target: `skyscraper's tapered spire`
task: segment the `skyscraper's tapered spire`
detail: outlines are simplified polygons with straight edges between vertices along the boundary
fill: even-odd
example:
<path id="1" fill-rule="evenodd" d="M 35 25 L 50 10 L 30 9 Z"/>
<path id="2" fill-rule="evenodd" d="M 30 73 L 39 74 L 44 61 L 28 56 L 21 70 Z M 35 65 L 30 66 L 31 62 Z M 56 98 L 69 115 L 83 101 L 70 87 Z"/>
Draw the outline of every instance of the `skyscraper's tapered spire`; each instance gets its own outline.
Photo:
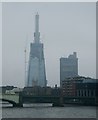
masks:
<path id="1" fill-rule="evenodd" d="M 37 11 L 37 14 L 35 16 L 35 28 L 34 37 L 34 41 L 35 43 L 39 43 L 40 39 L 39 24 L 39 15 Z"/>
<path id="2" fill-rule="evenodd" d="M 38 11 L 35 17 L 35 32 L 39 32 L 39 18 Z"/>

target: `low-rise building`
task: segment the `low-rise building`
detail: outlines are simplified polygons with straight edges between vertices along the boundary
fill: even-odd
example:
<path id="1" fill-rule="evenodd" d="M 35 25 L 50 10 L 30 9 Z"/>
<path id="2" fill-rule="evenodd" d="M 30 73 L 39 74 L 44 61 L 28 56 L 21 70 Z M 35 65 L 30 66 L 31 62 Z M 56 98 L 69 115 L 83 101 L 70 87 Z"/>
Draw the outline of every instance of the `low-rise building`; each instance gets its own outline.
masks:
<path id="1" fill-rule="evenodd" d="M 71 96 L 86 97 L 92 97 L 96 96 L 96 87 L 97 81 L 96 83 L 97 80 L 92 78 L 79 76 L 79 77 L 66 78 L 63 82 L 62 80 L 62 87 L 63 95 L 66 96 Z"/>
<path id="2" fill-rule="evenodd" d="M 96 84 L 98 83 L 83 83 L 85 82 L 76 84 L 76 95 L 79 97 L 96 97 Z"/>
<path id="3" fill-rule="evenodd" d="M 38 96 L 51 95 L 51 91 L 52 91 L 51 87 L 45 87 L 36 86 L 32 87 L 24 87 L 23 91 L 23 95 L 29 95 L 34 96 Z"/>
<path id="4" fill-rule="evenodd" d="M 11 86 L 1 86 L 0 89 L 0 93 L 5 94 L 7 90 L 8 91 L 12 90 L 17 87 Z"/>

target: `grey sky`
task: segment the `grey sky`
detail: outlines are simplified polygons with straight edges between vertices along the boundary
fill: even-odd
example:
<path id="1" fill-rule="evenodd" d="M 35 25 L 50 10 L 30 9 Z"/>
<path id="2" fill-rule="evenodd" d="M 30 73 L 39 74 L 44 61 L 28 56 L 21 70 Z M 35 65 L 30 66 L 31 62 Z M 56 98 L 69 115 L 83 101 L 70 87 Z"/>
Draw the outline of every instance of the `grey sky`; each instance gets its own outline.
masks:
<path id="1" fill-rule="evenodd" d="M 30 42 L 33 42 L 33 35 L 35 26 L 34 25 L 35 16 L 36 12 L 39 12 L 40 18 L 40 28 L 41 40 L 44 44 L 44 52 L 46 67 L 46 72 L 48 83 L 48 85 L 54 86 L 52 85 L 57 84 L 59 85 L 60 74 L 59 73 L 59 58 L 63 56 L 64 57 L 66 57 L 73 52 L 76 51 L 78 55 L 79 61 L 79 75 L 87 76 L 96 78 L 96 23 L 96 3 L 42 3 L 36 3 L 30 2 L 32 3 L 3 3 L 2 18 L 3 25 L 2 30 L 3 44 L 3 78 L 3 85 L 12 85 L 20 87 L 24 87 L 24 81 L 25 72 L 24 68 L 25 65 L 24 60 L 25 62 L 24 55 L 25 56 L 24 52 L 25 44 L 27 43 L 26 48 L 27 46 L 27 62 L 29 57 L 29 52 Z"/>

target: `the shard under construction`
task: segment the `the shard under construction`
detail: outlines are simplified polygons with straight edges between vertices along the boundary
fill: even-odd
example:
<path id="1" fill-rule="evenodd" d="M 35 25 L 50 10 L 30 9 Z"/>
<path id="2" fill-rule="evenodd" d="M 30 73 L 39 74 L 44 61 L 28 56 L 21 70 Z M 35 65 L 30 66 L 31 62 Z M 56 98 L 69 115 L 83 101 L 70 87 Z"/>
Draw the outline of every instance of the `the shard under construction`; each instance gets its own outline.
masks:
<path id="1" fill-rule="evenodd" d="M 43 49 L 43 45 L 40 41 L 40 37 L 39 26 L 39 17 L 38 12 L 35 16 L 35 27 L 34 38 L 34 42 L 30 44 L 30 52 L 29 61 L 28 72 L 27 83 L 27 87 L 38 86 L 45 87 L 47 83 L 46 80 L 45 66 L 45 62 Z"/>

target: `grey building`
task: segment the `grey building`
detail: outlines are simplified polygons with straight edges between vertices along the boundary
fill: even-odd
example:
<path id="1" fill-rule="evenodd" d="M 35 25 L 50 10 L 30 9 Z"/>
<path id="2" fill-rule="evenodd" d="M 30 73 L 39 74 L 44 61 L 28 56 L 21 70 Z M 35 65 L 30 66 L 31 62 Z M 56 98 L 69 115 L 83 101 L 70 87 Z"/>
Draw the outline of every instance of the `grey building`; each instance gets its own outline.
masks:
<path id="1" fill-rule="evenodd" d="M 43 49 L 43 45 L 40 41 L 40 37 L 39 26 L 39 17 L 38 12 L 35 16 L 35 27 L 34 38 L 34 42 L 30 44 L 30 50 L 29 63 L 28 72 L 27 85 L 25 86 L 29 87 L 36 86 L 45 87 L 46 85 L 46 79 L 45 66 L 45 62 Z"/>
<path id="2" fill-rule="evenodd" d="M 68 58 L 61 57 L 60 60 L 60 87 L 62 85 L 62 81 L 63 81 L 67 78 L 71 77 L 75 77 L 78 76 L 78 60 L 76 52 L 73 52 L 73 54 L 69 55 Z"/>
<path id="3" fill-rule="evenodd" d="M 76 90 L 77 92 L 76 93 L 78 97 L 95 97 L 96 95 L 96 83 L 77 83 L 76 86 Z"/>

